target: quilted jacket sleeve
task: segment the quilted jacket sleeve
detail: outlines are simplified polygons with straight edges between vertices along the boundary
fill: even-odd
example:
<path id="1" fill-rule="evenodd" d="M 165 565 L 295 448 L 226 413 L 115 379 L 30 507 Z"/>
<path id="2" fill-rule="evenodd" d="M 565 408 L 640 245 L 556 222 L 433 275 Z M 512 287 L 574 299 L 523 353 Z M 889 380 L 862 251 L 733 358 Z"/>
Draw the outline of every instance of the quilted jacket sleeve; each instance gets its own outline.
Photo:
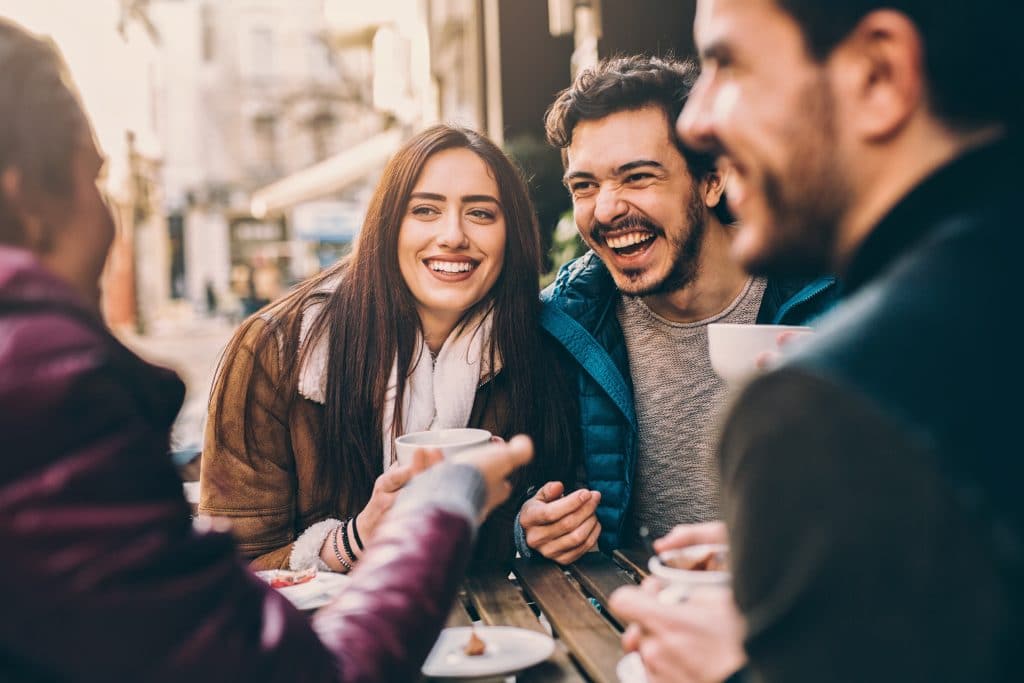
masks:
<path id="1" fill-rule="evenodd" d="M 0 680 L 152 681 L 345 681 L 412 680 L 446 616 L 470 550 L 474 524 L 465 514 L 427 498 L 400 508 L 380 529 L 343 598 L 323 610 L 312 622 L 247 570 L 229 534 L 215 528 L 193 529 L 178 479 L 167 456 L 169 417 L 156 420 L 146 405 L 144 383 L 132 373 L 147 375 L 154 370 L 140 363 L 127 369 L 109 363 L 101 339 L 54 348 L 47 357 L 11 358 L 8 349 L 0 349 L 0 427 L 7 438 L 0 468 L 0 546 L 11 550 L 0 565 L 0 595 L 5 609 L 0 625 Z M 447 497 L 478 505 L 480 481 L 474 490 L 445 490 Z M 76 330 L 43 330 L 46 339 L 73 339 Z M 180 393 L 180 383 L 166 385 Z"/>

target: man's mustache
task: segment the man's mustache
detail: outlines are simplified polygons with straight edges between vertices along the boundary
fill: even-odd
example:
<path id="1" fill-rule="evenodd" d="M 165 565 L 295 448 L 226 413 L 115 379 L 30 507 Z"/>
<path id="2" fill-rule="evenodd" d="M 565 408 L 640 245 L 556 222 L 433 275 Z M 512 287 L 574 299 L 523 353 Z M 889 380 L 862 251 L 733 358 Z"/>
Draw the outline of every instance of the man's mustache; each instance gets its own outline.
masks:
<path id="1" fill-rule="evenodd" d="M 637 229 L 637 228 L 646 230 L 660 236 L 664 236 L 664 230 L 657 224 L 643 216 L 630 216 L 610 224 L 606 224 L 595 220 L 591 234 L 593 239 L 599 240 L 603 242 L 606 234 L 626 230 L 632 228 Z"/>

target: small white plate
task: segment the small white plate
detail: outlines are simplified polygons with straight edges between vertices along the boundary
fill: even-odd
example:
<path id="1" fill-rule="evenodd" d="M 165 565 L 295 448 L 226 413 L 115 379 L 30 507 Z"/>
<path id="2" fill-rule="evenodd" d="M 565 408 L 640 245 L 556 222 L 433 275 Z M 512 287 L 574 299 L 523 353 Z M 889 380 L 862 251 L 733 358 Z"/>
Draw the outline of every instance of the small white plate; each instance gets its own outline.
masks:
<path id="1" fill-rule="evenodd" d="M 301 610 L 309 610 L 316 609 L 325 605 L 332 601 L 340 591 L 344 589 L 350 579 L 344 574 L 329 572 L 318 572 L 314 578 L 307 582 L 277 589 L 281 594 Z M 276 570 L 264 570 L 255 572 L 257 576 L 268 582 L 272 579 Z"/>
<path id="2" fill-rule="evenodd" d="M 547 659 L 553 653 L 555 645 L 554 640 L 545 634 L 521 628 L 496 626 L 475 626 L 476 635 L 486 644 L 485 652 L 477 657 L 464 655 L 464 647 L 469 640 L 472 627 L 444 628 L 421 669 L 425 675 L 438 678 L 467 678 L 508 674 L 530 667 Z"/>
<path id="3" fill-rule="evenodd" d="M 641 658 L 637 652 L 632 652 L 625 655 L 618 663 L 616 667 L 616 673 L 619 679 L 620 683 L 647 683 L 646 671 L 643 665 Z"/>

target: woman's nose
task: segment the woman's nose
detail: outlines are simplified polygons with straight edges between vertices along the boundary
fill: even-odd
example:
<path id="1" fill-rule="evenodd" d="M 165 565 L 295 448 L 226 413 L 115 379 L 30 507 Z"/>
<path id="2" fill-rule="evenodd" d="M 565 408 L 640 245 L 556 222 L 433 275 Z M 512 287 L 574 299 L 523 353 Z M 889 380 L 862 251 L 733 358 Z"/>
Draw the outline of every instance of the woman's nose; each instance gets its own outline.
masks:
<path id="1" fill-rule="evenodd" d="M 443 227 L 438 237 L 438 245 L 450 248 L 464 248 L 468 246 L 468 238 L 463 223 L 461 214 L 457 212 L 451 212 L 444 220 Z"/>

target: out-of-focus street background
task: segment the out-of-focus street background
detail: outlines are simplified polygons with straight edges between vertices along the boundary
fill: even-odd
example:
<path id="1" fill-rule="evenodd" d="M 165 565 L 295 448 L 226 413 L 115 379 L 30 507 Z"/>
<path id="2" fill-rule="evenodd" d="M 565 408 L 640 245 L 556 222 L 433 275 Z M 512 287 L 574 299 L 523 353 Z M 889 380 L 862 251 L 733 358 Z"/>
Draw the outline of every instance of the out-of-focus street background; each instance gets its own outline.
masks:
<path id="1" fill-rule="evenodd" d="M 174 433 L 175 448 L 199 444 L 212 371 L 235 326 L 252 312 L 344 255 L 360 229 L 364 208 L 387 158 L 411 133 L 438 121 L 458 122 L 486 133 L 520 163 L 529 178 L 551 270 L 582 251 L 569 211 L 559 154 L 544 143 L 542 118 L 547 107 L 577 70 L 611 54 L 640 53 L 691 55 L 694 0 L 259 0 L 0 0 L 0 15 L 52 39 L 63 53 L 108 160 L 104 185 L 119 231 L 104 276 L 104 313 L 113 330 L 143 356 L 174 368 L 186 381 L 189 396 Z"/>

